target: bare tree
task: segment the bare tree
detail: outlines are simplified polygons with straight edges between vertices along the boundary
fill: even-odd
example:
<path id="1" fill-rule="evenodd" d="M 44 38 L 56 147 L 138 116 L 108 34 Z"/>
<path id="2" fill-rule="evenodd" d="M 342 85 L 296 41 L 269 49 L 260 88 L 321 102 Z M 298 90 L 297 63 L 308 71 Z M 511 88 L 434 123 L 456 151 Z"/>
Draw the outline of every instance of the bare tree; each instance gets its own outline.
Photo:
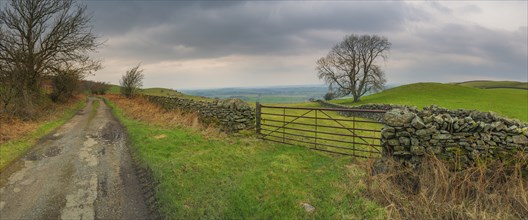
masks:
<path id="1" fill-rule="evenodd" d="M 318 77 L 326 82 L 332 89 L 335 94 L 341 96 L 352 95 L 355 102 L 359 101 L 360 97 L 371 91 L 382 90 L 386 81 L 384 73 L 376 62 L 378 58 L 386 59 L 391 45 L 387 38 L 376 35 L 363 35 L 359 36 L 353 34 L 345 37 L 343 41 L 334 46 L 325 57 L 320 58 L 317 62 Z"/>
<path id="2" fill-rule="evenodd" d="M 138 64 L 138 65 L 134 67 L 127 71 L 125 75 L 123 75 L 121 80 L 120 81 L 121 89 L 120 87 L 121 94 L 127 97 L 128 98 L 135 96 L 137 92 L 142 85 L 142 81 L 144 77 L 143 72 L 145 70 L 139 69 L 141 64 Z"/>
<path id="3" fill-rule="evenodd" d="M 78 4 L 71 0 L 12 0 L 0 8 L 0 67 L 8 69 L 2 73 L 3 77 L 10 79 L 17 79 L 6 83 L 2 83 L 1 88 L 14 87 L 16 103 L 25 108 L 30 107 L 35 99 L 40 97 L 42 81 L 62 71 L 68 70 L 84 74 L 88 74 L 100 68 L 100 62 L 90 59 L 88 54 L 96 49 L 99 44 L 96 36 L 91 32 L 90 19 L 86 14 L 86 7 Z M 7 106 L 10 104 L 3 103 Z"/>

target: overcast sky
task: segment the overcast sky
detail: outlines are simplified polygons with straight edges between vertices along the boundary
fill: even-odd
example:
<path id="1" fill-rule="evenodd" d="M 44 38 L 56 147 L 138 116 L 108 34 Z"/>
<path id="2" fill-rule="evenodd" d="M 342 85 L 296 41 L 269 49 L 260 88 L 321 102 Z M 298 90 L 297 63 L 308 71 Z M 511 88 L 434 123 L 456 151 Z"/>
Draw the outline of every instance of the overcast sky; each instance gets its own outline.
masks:
<path id="1" fill-rule="evenodd" d="M 440 1 L 436 2 L 328 1 L 209 1 L 205 2 L 183 1 L 84 1 L 93 16 L 93 30 L 105 43 L 94 56 L 102 60 L 105 67 L 89 79 L 109 82 L 117 84 L 121 75 L 135 64 L 141 63 L 145 71 L 144 87 L 162 87 L 178 89 L 318 84 L 324 83 L 316 77 L 315 61 L 326 54 L 330 48 L 349 34 L 376 34 L 386 36 L 392 44 L 389 59 L 381 63 L 389 83 L 435 82 L 450 82 L 483 79 L 528 81 L 528 1 Z"/>

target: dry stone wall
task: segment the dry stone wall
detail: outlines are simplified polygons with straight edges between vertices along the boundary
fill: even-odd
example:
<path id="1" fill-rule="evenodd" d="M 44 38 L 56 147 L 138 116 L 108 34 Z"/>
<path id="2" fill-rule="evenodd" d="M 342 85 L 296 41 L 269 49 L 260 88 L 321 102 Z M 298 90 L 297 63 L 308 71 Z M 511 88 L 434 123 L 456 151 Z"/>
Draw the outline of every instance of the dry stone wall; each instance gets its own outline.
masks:
<path id="1" fill-rule="evenodd" d="M 415 107 L 408 107 L 400 105 L 384 104 L 367 104 L 359 106 L 349 106 L 332 103 L 321 100 L 317 100 L 316 102 L 325 107 L 332 108 L 348 109 L 367 110 L 384 110 L 386 111 L 397 108 L 410 108 L 415 110 Z M 353 116 L 357 117 L 366 118 L 378 121 L 383 122 L 384 118 L 384 113 L 362 112 L 339 112 L 339 114 L 349 118 Z"/>
<path id="2" fill-rule="evenodd" d="M 435 155 L 442 160 L 447 161 L 457 169 L 463 168 L 471 165 L 480 159 L 492 159 L 507 160 L 520 151 L 528 152 L 528 125 L 520 121 L 501 117 L 494 113 L 460 109 L 456 110 L 450 110 L 435 106 L 431 106 L 419 111 L 414 108 L 395 108 L 387 112 L 384 116 L 385 125 L 382 131 L 382 141 L 384 156 L 391 156 L 409 167 L 415 167 L 419 166 L 423 156 L 427 153 Z"/>
<path id="3" fill-rule="evenodd" d="M 158 105 L 167 110 L 179 109 L 184 111 L 197 113 L 201 122 L 208 124 L 218 124 L 222 131 L 229 133 L 237 132 L 241 130 L 250 129 L 254 128 L 255 120 L 254 109 L 252 108 L 243 101 L 239 99 L 225 99 L 221 100 L 217 99 L 211 102 L 199 101 L 195 101 L 191 99 L 186 99 L 171 97 L 151 96 L 147 96 L 148 100 Z"/>
<path id="4" fill-rule="evenodd" d="M 391 157 L 410 167 L 419 167 L 424 154 L 432 154 L 458 169 L 470 166 L 480 159 L 485 160 L 489 159 L 508 160 L 514 155 L 521 151 L 528 153 L 528 125 L 518 120 L 501 117 L 492 112 L 482 112 L 474 110 L 466 110 L 462 109 L 450 110 L 433 105 L 420 110 L 413 106 L 381 104 L 369 104 L 358 106 L 346 106 L 317 100 L 323 106 L 333 108 L 380 110 L 387 110 L 385 114 L 362 112 L 340 112 L 341 115 L 348 117 L 354 116 L 372 119 L 386 123 L 381 133 L 381 139 L 384 157 Z"/>

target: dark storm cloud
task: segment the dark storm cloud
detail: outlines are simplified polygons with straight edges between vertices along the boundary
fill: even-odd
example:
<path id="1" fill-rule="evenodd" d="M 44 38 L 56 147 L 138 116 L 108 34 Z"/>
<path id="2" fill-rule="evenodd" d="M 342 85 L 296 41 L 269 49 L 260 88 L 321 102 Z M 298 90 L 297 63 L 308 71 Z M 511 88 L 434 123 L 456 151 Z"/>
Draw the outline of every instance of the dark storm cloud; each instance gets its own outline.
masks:
<path id="1" fill-rule="evenodd" d="M 526 27 L 522 27 L 515 31 L 496 31 L 478 26 L 464 26 L 456 24 L 449 24 L 439 28 L 429 29 L 416 35 L 423 40 L 421 44 L 416 44 L 422 49 L 415 49 L 416 53 L 420 51 L 429 54 L 433 59 L 435 55 L 447 54 L 467 56 L 477 58 L 485 61 L 485 63 L 474 64 L 463 59 L 451 61 L 449 65 L 439 65 L 431 63 L 424 63 L 423 69 L 439 69 L 439 72 L 448 72 L 456 74 L 462 74 L 476 76 L 496 77 L 498 76 L 513 79 L 518 78 L 520 73 L 525 73 L 524 80 L 528 80 L 528 53 L 528 37 Z"/>
<path id="2" fill-rule="evenodd" d="M 125 57 L 141 56 L 152 60 L 167 59 L 185 59 L 215 57 L 236 54 L 262 55 L 267 54 L 292 54 L 305 52 L 309 50 L 327 48 L 335 43 L 336 39 L 313 36 L 305 33 L 312 31 L 341 31 L 345 33 L 359 32 L 364 33 L 396 30 L 401 29 L 405 19 L 405 4 L 398 2 L 389 3 L 373 2 L 310 2 L 306 3 L 292 2 L 223 2 L 211 4 L 210 2 L 193 3 L 185 2 L 138 2 L 132 1 L 125 5 L 120 2 L 89 2 L 88 6 L 94 11 L 95 29 L 103 35 L 118 36 L 125 38 L 118 40 L 110 39 L 108 43 L 114 47 L 112 54 Z"/>
<path id="3" fill-rule="evenodd" d="M 216 72 L 221 79 L 210 78 L 214 81 L 221 81 L 232 73 L 236 79 L 245 77 L 267 79 L 271 71 L 274 75 L 305 73 L 297 83 L 318 83 L 313 64 L 347 34 L 379 34 L 388 37 L 393 45 L 386 70 L 389 81 L 396 82 L 436 81 L 456 81 L 460 79 L 499 78 L 528 81 L 528 48 L 526 23 L 518 22 L 525 26 L 513 31 L 511 25 L 507 28 L 496 28 L 495 17 L 499 15 L 509 21 L 528 19 L 526 12 L 511 14 L 507 11 L 490 10 L 490 6 L 476 2 L 464 2 L 455 7 L 445 2 L 317 1 L 145 1 L 84 1 L 94 18 L 94 31 L 107 41 L 100 54 L 103 59 L 111 60 L 108 71 L 124 71 L 122 66 L 140 62 L 165 73 L 155 80 L 168 82 L 170 77 L 191 78 L 190 74 L 204 74 L 196 66 L 208 66 L 207 71 L 216 71 L 215 62 L 224 62 L 223 69 Z M 244 61 L 233 61 L 225 58 L 231 56 Z M 276 82 L 280 84 L 290 84 L 293 82 Z M 478 20 L 471 20 L 470 16 L 476 16 Z M 214 87 L 222 87 L 220 82 Z M 270 64 L 267 59 L 273 59 Z"/>

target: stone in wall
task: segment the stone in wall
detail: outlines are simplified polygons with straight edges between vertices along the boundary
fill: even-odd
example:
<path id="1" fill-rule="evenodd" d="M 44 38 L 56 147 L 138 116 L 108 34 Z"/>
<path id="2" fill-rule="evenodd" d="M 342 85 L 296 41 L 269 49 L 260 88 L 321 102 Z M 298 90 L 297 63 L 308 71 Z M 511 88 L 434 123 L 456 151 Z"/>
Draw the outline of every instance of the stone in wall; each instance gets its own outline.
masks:
<path id="1" fill-rule="evenodd" d="M 211 102 L 199 101 L 195 101 L 191 99 L 187 99 L 172 97 L 151 96 L 147 96 L 148 100 L 158 105 L 167 110 L 178 109 L 185 112 L 193 112 L 197 113 L 201 122 L 208 124 L 218 124 L 222 131 L 229 133 L 237 132 L 241 130 L 252 129 L 254 126 L 255 121 L 254 110 L 246 103 L 239 99 L 215 100 Z"/>
<path id="2" fill-rule="evenodd" d="M 501 117 L 494 113 L 460 109 L 450 110 L 434 106 L 429 106 L 420 111 L 404 108 L 396 108 L 389 111 L 384 115 L 385 126 L 382 130 L 383 155 L 392 157 L 411 167 L 418 167 L 423 156 L 427 153 L 432 154 L 443 160 L 450 162 L 454 168 L 459 169 L 473 165 L 478 159 L 508 160 L 519 151 L 528 152 L 528 125 L 518 120 Z"/>

